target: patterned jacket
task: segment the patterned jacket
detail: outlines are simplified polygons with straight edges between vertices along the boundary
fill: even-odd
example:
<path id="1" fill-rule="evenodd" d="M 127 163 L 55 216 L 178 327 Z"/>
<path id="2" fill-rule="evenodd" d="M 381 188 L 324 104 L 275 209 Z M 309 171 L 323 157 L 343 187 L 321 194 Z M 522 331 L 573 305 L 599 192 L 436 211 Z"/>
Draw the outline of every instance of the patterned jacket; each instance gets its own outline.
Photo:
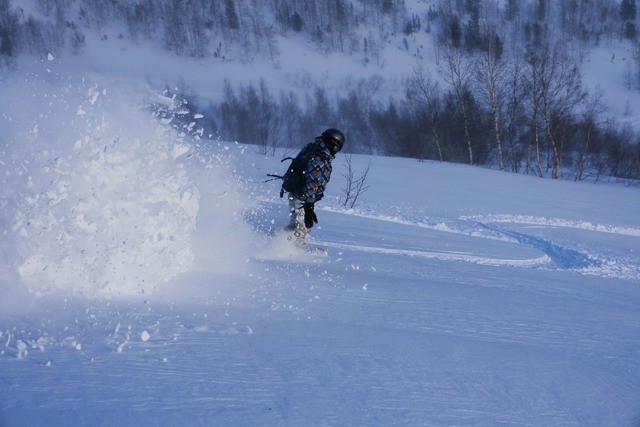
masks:
<path id="1" fill-rule="evenodd" d="M 335 158 L 322 140 L 318 139 L 316 143 L 320 149 L 309 161 L 305 173 L 305 189 L 302 195 L 298 199 L 304 202 L 314 203 L 322 199 L 324 195 L 324 191 L 328 182 L 329 182 L 332 170 L 332 166 L 331 161 Z"/>

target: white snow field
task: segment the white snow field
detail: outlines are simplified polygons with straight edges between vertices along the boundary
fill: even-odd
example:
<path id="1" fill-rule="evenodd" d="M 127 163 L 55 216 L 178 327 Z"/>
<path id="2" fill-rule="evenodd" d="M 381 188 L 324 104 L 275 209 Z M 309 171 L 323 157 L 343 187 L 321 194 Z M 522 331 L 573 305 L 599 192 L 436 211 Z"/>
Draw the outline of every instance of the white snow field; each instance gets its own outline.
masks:
<path id="1" fill-rule="evenodd" d="M 356 176 L 371 162 L 368 187 L 352 210 L 342 206 L 346 154 L 339 154 L 325 199 L 317 205 L 319 223 L 313 231 L 313 244 L 329 251 L 323 257 L 294 250 L 279 230 L 287 221 L 287 203 L 278 197 L 279 182 L 264 183 L 267 173 L 282 173 L 281 154 L 263 157 L 254 146 L 210 140 L 198 133 L 197 118 L 180 134 L 142 109 L 144 99 L 154 95 L 102 77 L 73 78 L 46 71 L 1 78 L 3 104 L 0 116 L 0 426 L 35 425 L 435 425 L 638 426 L 640 420 L 640 189 L 612 183 L 595 184 L 547 180 L 472 167 L 396 158 L 352 156 Z"/>

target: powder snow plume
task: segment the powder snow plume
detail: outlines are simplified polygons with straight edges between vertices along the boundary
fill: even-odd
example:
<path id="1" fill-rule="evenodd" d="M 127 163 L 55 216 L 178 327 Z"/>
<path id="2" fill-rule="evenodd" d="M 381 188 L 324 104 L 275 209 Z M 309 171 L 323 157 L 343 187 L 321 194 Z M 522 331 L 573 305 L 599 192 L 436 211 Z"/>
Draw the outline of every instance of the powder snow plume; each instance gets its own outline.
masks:
<path id="1" fill-rule="evenodd" d="M 126 88 L 52 73 L 48 71 L 1 77 L 0 88 L 3 104 L 0 114 L 0 223 L 3 242 L 0 246 L 4 264 L 12 266 L 32 294 L 123 295 L 148 293 L 157 283 L 168 280 L 189 269 L 194 261 L 191 241 L 199 210 L 199 192 L 183 163 L 184 152 L 189 150 L 173 128 L 156 120 L 142 108 L 141 97 Z"/>

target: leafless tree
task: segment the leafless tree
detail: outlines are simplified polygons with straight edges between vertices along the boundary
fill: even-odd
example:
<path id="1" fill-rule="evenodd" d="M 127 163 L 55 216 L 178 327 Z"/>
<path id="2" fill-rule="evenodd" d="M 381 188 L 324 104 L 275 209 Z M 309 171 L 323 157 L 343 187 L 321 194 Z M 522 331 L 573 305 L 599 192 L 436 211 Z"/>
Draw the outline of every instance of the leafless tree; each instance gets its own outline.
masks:
<path id="1" fill-rule="evenodd" d="M 470 104 L 472 70 L 468 63 L 468 59 L 463 54 L 462 49 L 457 49 L 449 44 L 444 44 L 441 48 L 441 53 L 443 60 L 443 64 L 441 70 L 443 77 L 450 86 L 453 96 L 462 115 L 463 123 L 464 137 L 468 152 L 468 160 L 470 165 L 474 165 L 474 158 L 473 147 L 470 132 Z"/>
<path id="2" fill-rule="evenodd" d="M 599 86 L 592 95 L 587 98 L 584 112 L 583 114 L 584 118 L 585 134 L 584 139 L 581 144 L 577 147 L 578 151 L 577 158 L 575 182 L 583 179 L 588 162 L 589 154 L 593 137 L 593 133 L 598 124 L 600 117 L 606 108 L 603 104 L 603 98 L 604 94 L 601 88 Z"/>
<path id="3" fill-rule="evenodd" d="M 282 138 L 284 141 L 284 146 L 288 148 L 293 144 L 297 145 L 300 133 L 300 118 L 302 114 L 298 99 L 295 93 L 291 91 L 287 93 L 281 91 L 279 95 L 279 109 L 282 119 Z"/>
<path id="4" fill-rule="evenodd" d="M 512 170 L 517 173 L 519 173 L 525 149 L 522 145 L 521 136 L 525 133 L 523 129 L 526 127 L 524 112 L 525 85 L 523 83 L 523 71 L 522 67 L 518 61 L 512 61 L 509 65 L 508 76 L 506 82 L 507 89 L 505 95 L 505 110 L 504 121 L 506 122 L 504 135 L 507 141 L 509 149 L 509 159 Z"/>
<path id="5" fill-rule="evenodd" d="M 475 70 L 475 81 L 481 98 L 486 104 L 490 112 L 494 133 L 499 169 L 505 171 L 505 163 L 502 136 L 502 129 L 503 125 L 502 120 L 505 96 L 506 84 L 505 80 L 507 68 L 506 63 L 502 56 L 501 48 L 497 34 L 492 31 L 485 30 L 482 43 L 483 45 L 479 55 L 478 54 Z"/>
<path id="6" fill-rule="evenodd" d="M 264 79 L 260 79 L 259 86 L 259 102 L 257 111 L 254 111 L 258 134 L 258 141 L 261 148 L 261 154 L 267 154 L 268 147 L 271 147 L 272 154 L 274 154 L 283 130 L 284 117 L 282 116 L 280 107 L 270 92 Z"/>
<path id="7" fill-rule="evenodd" d="M 346 180 L 345 188 L 343 188 L 343 193 L 344 197 L 342 200 L 342 205 L 346 207 L 353 208 L 356 204 L 357 201 L 360 196 L 370 188 L 366 184 L 366 180 L 371 167 L 371 160 L 365 169 L 358 178 L 355 178 L 355 172 L 352 165 L 352 155 L 350 154 L 346 156 L 346 172 L 342 173 L 342 175 Z"/>
<path id="8" fill-rule="evenodd" d="M 552 178 L 556 179 L 560 177 L 562 173 L 564 150 L 563 141 L 561 137 L 567 123 L 576 107 L 583 101 L 585 94 L 582 89 L 580 72 L 577 66 L 570 61 L 568 57 L 557 48 L 547 48 L 529 52 L 527 56 L 529 89 L 532 108 L 532 121 L 534 128 L 536 147 L 536 157 L 539 175 L 543 176 L 541 153 L 542 143 L 538 121 L 540 119 L 551 156 Z"/>
<path id="9" fill-rule="evenodd" d="M 531 53 L 527 58 L 526 83 L 526 100 L 529 106 L 531 135 L 532 141 L 528 138 L 526 153 L 526 166 L 525 173 L 530 174 L 533 168 L 532 149 L 532 144 L 535 148 L 535 155 L 537 167 L 537 173 L 539 177 L 543 177 L 544 173 L 542 169 L 541 156 L 541 132 L 540 113 L 542 100 L 541 99 L 541 86 L 539 72 L 535 71 L 540 67 L 538 57 L 535 53 Z"/>
<path id="10" fill-rule="evenodd" d="M 422 63 L 414 67 L 413 72 L 407 83 L 407 87 L 406 94 L 408 99 L 423 115 L 427 117 L 431 125 L 433 139 L 437 149 L 439 160 L 443 162 L 443 154 L 440 142 L 438 121 L 440 106 L 440 91 L 438 83 L 433 80 L 431 76 Z"/>

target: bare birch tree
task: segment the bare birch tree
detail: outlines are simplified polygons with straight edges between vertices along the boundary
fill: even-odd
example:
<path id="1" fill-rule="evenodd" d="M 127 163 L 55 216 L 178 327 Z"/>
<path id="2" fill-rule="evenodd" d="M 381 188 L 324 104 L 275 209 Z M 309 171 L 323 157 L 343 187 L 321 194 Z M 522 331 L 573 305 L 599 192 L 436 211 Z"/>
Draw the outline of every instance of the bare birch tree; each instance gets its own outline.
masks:
<path id="1" fill-rule="evenodd" d="M 560 177 L 562 173 L 564 151 L 564 147 L 561 137 L 563 129 L 576 107 L 584 100 L 585 94 L 582 89 L 580 72 L 577 66 L 569 61 L 568 57 L 555 49 L 541 52 L 543 59 L 540 63 L 542 67 L 538 68 L 541 93 L 542 107 L 541 111 L 549 144 L 552 150 L 553 160 L 552 178 L 556 179 Z"/>
<path id="2" fill-rule="evenodd" d="M 443 153 L 440 142 L 438 121 L 440 106 L 440 90 L 437 82 L 433 80 L 431 76 L 422 63 L 414 67 L 413 72 L 407 83 L 406 95 L 408 99 L 420 113 L 427 117 L 431 125 L 432 136 L 437 150 L 440 161 L 443 161 Z"/>
<path id="3" fill-rule="evenodd" d="M 505 161 L 504 152 L 502 144 L 502 133 L 503 125 L 502 120 L 505 97 L 506 81 L 505 83 L 507 69 L 505 61 L 502 56 L 502 48 L 498 36 L 493 31 L 486 31 L 483 37 L 481 53 L 477 56 L 477 63 L 475 69 L 475 79 L 480 96 L 487 105 L 490 113 L 495 139 L 495 144 L 499 168 L 501 171 L 505 171 Z"/>
<path id="4" fill-rule="evenodd" d="M 441 68 L 442 75 L 446 82 L 450 85 L 453 96 L 462 115 L 463 123 L 464 137 L 468 152 L 468 160 L 470 165 L 474 165 L 474 158 L 473 147 L 470 132 L 470 104 L 472 69 L 468 61 L 461 50 L 447 44 L 442 46 L 441 50 L 441 54 L 444 63 Z"/>
<path id="5" fill-rule="evenodd" d="M 525 134 L 525 115 L 524 111 L 525 97 L 525 85 L 523 82 L 523 68 L 518 61 L 512 61 L 509 65 L 508 70 L 507 87 L 505 95 L 505 112 L 504 121 L 506 122 L 504 128 L 504 135 L 509 148 L 509 160 L 513 171 L 518 173 L 522 165 L 522 161 L 525 151 L 521 136 Z"/>
<path id="6" fill-rule="evenodd" d="M 601 88 L 597 87 L 595 91 L 586 101 L 585 109 L 583 114 L 584 118 L 585 134 L 584 139 L 581 144 L 577 147 L 578 153 L 575 181 L 584 180 L 585 170 L 589 161 L 589 154 L 594 132 L 599 123 L 600 117 L 605 110 L 603 103 L 603 98 L 604 94 Z"/>
<path id="7" fill-rule="evenodd" d="M 526 82 L 526 88 L 525 92 L 527 95 L 526 100 L 530 109 L 530 125 L 533 141 L 527 140 L 526 159 L 526 166 L 525 173 L 530 174 L 533 168 L 532 149 L 532 144 L 535 148 L 535 161 L 537 168 L 537 176 L 544 177 L 541 160 L 541 147 L 542 143 L 541 136 L 540 116 L 541 104 L 541 91 L 540 74 L 538 70 L 541 60 L 535 52 L 529 52 L 527 56 L 527 68 L 525 76 Z"/>
<path id="8" fill-rule="evenodd" d="M 527 56 L 529 89 L 532 108 L 532 115 L 536 144 L 536 152 L 539 176 L 543 176 L 541 153 L 541 143 L 538 120 L 540 119 L 547 145 L 550 152 L 552 173 L 552 178 L 557 179 L 562 175 L 564 148 L 561 136 L 567 123 L 576 107 L 583 101 L 585 94 L 582 90 L 580 70 L 571 60 L 557 48 L 545 48 L 530 52 Z"/>

